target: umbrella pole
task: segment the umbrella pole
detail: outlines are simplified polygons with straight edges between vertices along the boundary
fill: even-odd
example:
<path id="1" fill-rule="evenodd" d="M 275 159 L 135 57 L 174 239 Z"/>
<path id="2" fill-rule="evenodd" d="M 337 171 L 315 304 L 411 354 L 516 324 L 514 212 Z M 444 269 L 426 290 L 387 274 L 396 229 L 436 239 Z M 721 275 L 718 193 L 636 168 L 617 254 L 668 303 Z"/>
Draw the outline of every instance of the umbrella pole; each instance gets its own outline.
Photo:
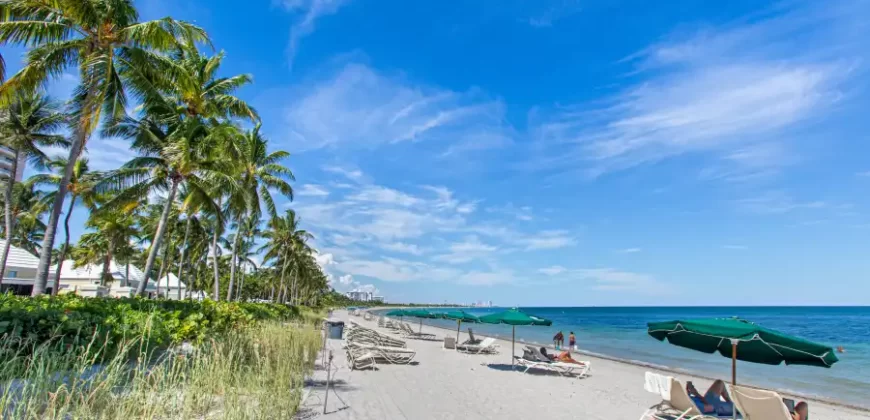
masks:
<path id="1" fill-rule="evenodd" d="M 420 318 L 419 331 L 419 333 L 422 333 L 422 318 Z"/>
<path id="2" fill-rule="evenodd" d="M 457 321 L 457 334 L 456 339 L 458 345 L 458 343 L 461 327 L 461 319 L 460 319 L 458 320 Z"/>
<path id="3" fill-rule="evenodd" d="M 736 361 L 738 341 L 731 339 L 732 349 L 732 392 L 736 392 L 733 388 L 736 384 Z M 733 396 L 732 398 L 732 419 L 736 419 L 736 408 L 733 403 Z"/>
<path id="4" fill-rule="evenodd" d="M 516 326 L 512 325 L 512 350 L 511 359 L 512 369 L 514 365 L 515 345 L 515 327 Z"/>

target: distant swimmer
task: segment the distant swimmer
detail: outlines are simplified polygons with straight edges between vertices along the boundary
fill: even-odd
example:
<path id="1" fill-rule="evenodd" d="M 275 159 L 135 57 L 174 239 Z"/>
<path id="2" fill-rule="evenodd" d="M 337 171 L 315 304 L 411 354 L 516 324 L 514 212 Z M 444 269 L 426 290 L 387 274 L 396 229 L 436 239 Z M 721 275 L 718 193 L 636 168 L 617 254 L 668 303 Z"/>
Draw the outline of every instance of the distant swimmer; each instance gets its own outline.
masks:
<path id="1" fill-rule="evenodd" d="M 846 352 L 843 346 L 838 346 L 837 348 L 837 352 L 842 354 Z"/>

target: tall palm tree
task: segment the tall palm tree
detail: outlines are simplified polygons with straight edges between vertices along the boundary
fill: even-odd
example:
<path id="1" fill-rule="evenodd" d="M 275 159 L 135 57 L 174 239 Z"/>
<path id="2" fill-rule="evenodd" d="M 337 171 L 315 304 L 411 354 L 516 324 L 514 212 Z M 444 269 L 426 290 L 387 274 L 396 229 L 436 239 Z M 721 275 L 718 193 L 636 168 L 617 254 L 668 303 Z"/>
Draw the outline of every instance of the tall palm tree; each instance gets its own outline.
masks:
<path id="1" fill-rule="evenodd" d="M 35 255 L 39 254 L 41 240 L 46 226 L 41 219 L 44 214 L 48 209 L 45 192 L 36 188 L 32 182 L 15 183 L 10 201 L 6 199 L 5 195 L 0 196 L 0 200 L 4 206 L 11 202 L 10 209 L 13 219 L 11 240 L 6 241 L 13 245 L 26 250 Z M 3 229 L 4 236 L 8 238 L 6 227 L 4 224 Z"/>
<path id="2" fill-rule="evenodd" d="M 134 139 L 131 148 L 137 151 L 141 156 L 133 159 L 117 170 L 110 173 L 101 184 L 102 188 L 119 192 L 112 203 L 107 203 L 107 208 L 139 200 L 151 193 L 165 192 L 167 196 L 144 268 L 146 276 L 152 272 L 179 188 L 183 183 L 189 191 L 199 190 L 199 194 L 206 194 L 213 184 L 227 185 L 231 189 L 236 183 L 230 174 L 229 162 L 212 161 L 209 147 L 214 143 L 213 135 L 221 136 L 220 130 L 213 130 L 198 119 L 190 119 L 174 122 L 167 126 L 150 117 L 139 120 L 127 118 L 107 132 Z M 145 294 L 145 281 L 137 289 L 138 294 Z"/>
<path id="3" fill-rule="evenodd" d="M 120 66 L 152 50 L 164 51 L 175 49 L 181 43 L 209 42 L 206 32 L 197 26 L 170 18 L 141 22 L 132 0 L 8 0 L 0 3 L 0 45 L 17 44 L 31 48 L 27 55 L 25 66 L 0 87 L 0 99 L 7 100 L 13 92 L 31 90 L 70 68 L 78 68 L 80 81 L 71 103 L 73 132 L 68 161 L 49 217 L 33 291 L 34 296 L 44 293 L 46 285 L 56 229 L 74 167 L 89 137 L 101 121 L 111 122 L 123 117 L 127 100 L 123 78 L 118 70 Z"/>
<path id="4" fill-rule="evenodd" d="M 6 263 L 12 242 L 11 237 L 14 230 L 14 220 L 11 208 L 13 188 L 20 158 L 24 157 L 32 164 L 41 168 L 48 159 L 44 152 L 40 148 L 66 144 L 66 139 L 54 133 L 67 121 L 65 115 L 59 112 L 59 107 L 47 98 L 35 92 L 19 92 L 0 116 L 0 145 L 5 146 L 13 152 L 13 156 L 4 189 L 6 242 L 0 255 L 0 285 L 5 274 Z"/>
<path id="5" fill-rule="evenodd" d="M 299 219 L 293 210 L 287 210 L 284 217 L 278 217 L 272 218 L 269 225 L 270 229 L 263 233 L 263 237 L 268 241 L 261 249 L 267 251 L 264 257 L 264 261 L 275 260 L 276 267 L 280 267 L 280 274 L 278 286 L 280 301 L 285 300 L 287 295 L 285 278 L 288 268 L 295 268 L 295 278 L 298 279 L 299 267 L 305 257 L 311 255 L 311 249 L 306 243 L 314 237 L 305 230 L 299 229 Z M 297 281 L 295 279 L 291 287 L 290 296 L 294 295 Z"/>
<path id="6" fill-rule="evenodd" d="M 95 186 L 100 177 L 99 173 L 91 171 L 89 167 L 89 162 L 87 158 L 79 158 L 73 166 L 72 174 L 68 184 L 68 190 L 70 198 L 64 221 L 65 242 L 58 252 L 57 263 L 54 279 L 54 285 L 59 284 L 63 264 L 69 252 L 70 242 L 70 220 L 75 206 L 81 202 L 89 209 L 95 208 L 97 196 Z M 49 162 L 46 166 L 54 170 L 54 173 L 37 174 L 31 177 L 30 181 L 38 185 L 50 185 L 55 186 L 59 185 L 63 177 L 63 172 L 67 166 L 66 158 L 59 157 Z M 57 192 L 48 193 L 46 198 L 53 201 Z M 55 287 L 51 290 L 53 295 L 57 294 L 59 288 Z"/>
<path id="7" fill-rule="evenodd" d="M 290 155 L 285 151 L 268 152 L 268 142 L 260 132 L 261 124 L 257 124 L 252 130 L 245 133 L 238 143 L 239 147 L 239 165 L 241 169 L 239 180 L 241 193 L 231 197 L 230 205 L 237 218 L 237 225 L 241 226 L 246 216 L 259 219 L 262 214 L 261 202 L 265 204 L 268 214 L 273 218 L 277 217 L 277 213 L 270 189 L 276 190 L 292 201 L 293 195 L 293 190 L 288 181 L 295 180 L 292 171 L 279 162 Z M 231 262 L 229 285 L 226 299 L 231 302 L 235 278 L 235 264 Z M 237 235 L 233 244 L 231 261 L 236 261 L 238 248 L 242 235 Z"/>
<path id="8" fill-rule="evenodd" d="M 131 208 L 98 208 L 90 214 L 85 226 L 94 230 L 81 236 L 79 243 L 76 264 L 80 265 L 92 263 L 102 260 L 103 264 L 103 274 L 100 279 L 104 282 L 111 280 L 110 265 L 117 255 L 127 256 L 132 253 L 130 242 L 132 238 L 138 235 L 135 218 Z M 106 202 L 109 197 L 100 197 L 97 202 Z"/>

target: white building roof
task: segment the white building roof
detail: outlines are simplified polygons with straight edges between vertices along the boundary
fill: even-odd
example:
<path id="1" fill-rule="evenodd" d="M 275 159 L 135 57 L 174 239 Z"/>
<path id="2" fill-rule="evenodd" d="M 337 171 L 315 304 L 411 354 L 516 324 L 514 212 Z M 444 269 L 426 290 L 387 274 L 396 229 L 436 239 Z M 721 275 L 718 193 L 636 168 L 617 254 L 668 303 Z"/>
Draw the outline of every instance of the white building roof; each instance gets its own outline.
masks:
<path id="1" fill-rule="evenodd" d="M 10 251 L 6 263 L 7 267 L 16 268 L 30 268 L 35 270 L 37 268 L 39 261 L 38 257 L 24 250 L 13 245 L 10 247 Z M 5 240 L 0 240 L 0 249 L 5 246 Z"/>
<path id="2" fill-rule="evenodd" d="M 181 283 L 177 276 L 170 272 L 161 279 L 159 283 L 161 287 L 166 287 L 167 283 L 167 279 L 170 288 L 179 288 L 179 283 L 181 288 L 186 288 L 186 285 L 183 283 Z"/>
<path id="3" fill-rule="evenodd" d="M 62 267 L 61 274 L 61 281 L 66 280 L 86 280 L 99 281 L 103 270 L 103 264 L 90 264 L 83 266 L 74 268 L 74 260 L 65 260 Z M 127 264 L 118 264 L 116 261 L 112 260 L 109 267 L 110 274 L 114 280 L 119 283 L 125 279 L 127 272 Z M 144 277 L 144 272 L 137 267 L 131 264 L 129 267 L 129 277 L 128 282 L 130 287 L 136 287 Z M 153 281 L 149 281 L 146 290 L 151 291 L 156 290 L 156 285 Z M 50 271 L 50 277 L 53 278 L 55 267 L 52 267 Z"/>

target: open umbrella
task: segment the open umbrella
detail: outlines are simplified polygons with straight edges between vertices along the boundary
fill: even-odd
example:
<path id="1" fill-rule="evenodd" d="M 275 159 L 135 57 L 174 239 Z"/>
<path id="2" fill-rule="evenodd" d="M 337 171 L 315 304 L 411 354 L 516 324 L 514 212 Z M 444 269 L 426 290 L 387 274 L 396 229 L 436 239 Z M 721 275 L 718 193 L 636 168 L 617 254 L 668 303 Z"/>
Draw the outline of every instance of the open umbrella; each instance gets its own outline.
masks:
<path id="1" fill-rule="evenodd" d="M 405 316 L 406 311 L 401 309 L 393 309 L 384 314 L 387 316 L 401 317 Z"/>
<path id="2" fill-rule="evenodd" d="M 480 322 L 479 318 L 474 315 L 461 310 L 457 310 L 453 311 L 450 311 L 442 314 L 442 317 L 446 319 L 457 320 L 457 343 L 458 341 L 462 322 L 475 323 Z"/>
<path id="3" fill-rule="evenodd" d="M 420 318 L 420 323 L 419 332 L 422 332 L 422 318 L 438 318 L 438 315 L 422 309 L 416 309 L 412 310 L 405 310 L 405 316 L 408 316 Z"/>
<path id="4" fill-rule="evenodd" d="M 648 334 L 661 341 L 668 340 L 671 344 L 711 354 L 718 352 L 721 356 L 732 358 L 732 385 L 736 385 L 736 360 L 772 365 L 787 364 L 830 367 L 838 361 L 833 349 L 828 346 L 778 332 L 738 318 L 720 319 L 680 320 L 648 323 Z"/>
<path id="5" fill-rule="evenodd" d="M 512 326 L 512 346 L 511 363 L 514 364 L 515 334 L 515 327 L 519 325 L 531 325 L 548 326 L 552 325 L 552 321 L 532 315 L 527 314 L 515 308 L 504 311 L 479 317 L 479 321 L 483 323 L 496 324 L 506 324 Z"/>

